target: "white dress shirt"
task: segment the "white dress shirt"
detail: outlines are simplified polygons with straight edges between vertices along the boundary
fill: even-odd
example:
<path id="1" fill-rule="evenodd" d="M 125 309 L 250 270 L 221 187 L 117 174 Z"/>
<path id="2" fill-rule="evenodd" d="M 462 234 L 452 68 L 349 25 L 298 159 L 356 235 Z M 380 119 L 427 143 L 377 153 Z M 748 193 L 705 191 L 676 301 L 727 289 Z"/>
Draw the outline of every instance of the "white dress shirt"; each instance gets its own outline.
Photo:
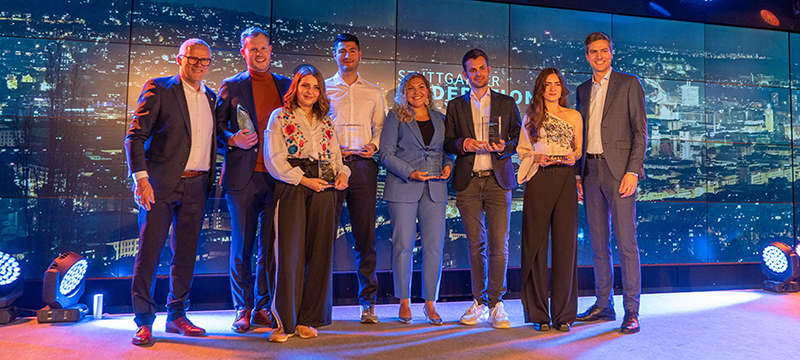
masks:
<path id="1" fill-rule="evenodd" d="M 286 137 L 284 136 L 286 123 L 283 107 L 274 110 L 270 116 L 265 133 L 264 150 L 265 166 L 273 177 L 288 184 L 298 185 L 304 174 L 301 168 L 292 166 L 287 159 L 291 158 L 319 160 L 319 153 L 325 153 L 329 150 L 336 167 L 337 173 L 343 173 L 349 178 L 351 170 L 343 164 L 340 148 L 336 136 L 332 136 L 329 147 L 322 148 L 323 138 L 326 125 L 324 120 L 330 118 L 320 119 L 315 114 L 311 126 L 301 108 L 297 108 L 288 116 L 293 117 L 290 124 L 297 127 L 291 131 L 295 136 L 294 141 L 296 152 L 290 155 Z"/>
<path id="2" fill-rule="evenodd" d="M 612 71 L 609 67 L 609 70 L 598 83 L 592 78 L 591 98 L 588 116 L 588 123 L 586 147 L 586 153 L 593 154 L 599 154 L 604 152 L 602 144 L 601 129 L 602 119 L 610 75 Z"/>
<path id="3" fill-rule="evenodd" d="M 470 101 L 472 117 L 474 132 L 478 141 L 488 141 L 488 133 L 484 133 L 484 128 L 482 124 L 485 118 L 487 122 L 491 114 L 491 89 L 488 87 L 482 98 L 478 98 L 474 90 L 470 89 Z M 481 149 L 475 153 L 475 157 L 473 165 L 473 171 L 492 170 L 491 152 Z"/>
<path id="4" fill-rule="evenodd" d="M 360 129 L 351 134 L 355 140 L 356 146 L 362 147 L 370 143 L 374 144 L 379 150 L 380 136 L 383 126 L 385 114 L 383 94 L 378 87 L 358 76 L 353 85 L 348 85 L 337 72 L 334 76 L 325 80 L 326 93 L 331 105 L 329 116 L 333 119 L 337 139 L 340 144 L 353 146 L 353 144 L 347 144 L 345 128 L 346 124 L 356 124 L 361 125 Z"/>
<path id="5" fill-rule="evenodd" d="M 200 89 L 196 90 L 190 85 L 181 79 L 181 84 L 183 88 L 184 92 L 190 119 L 190 130 L 191 144 L 189 156 L 184 170 L 203 171 L 209 171 L 211 160 L 211 148 L 212 144 L 215 121 L 211 107 L 206 94 L 205 86 L 201 83 Z M 133 174 L 135 181 L 145 177 L 149 177 L 147 171 L 140 171 Z"/>

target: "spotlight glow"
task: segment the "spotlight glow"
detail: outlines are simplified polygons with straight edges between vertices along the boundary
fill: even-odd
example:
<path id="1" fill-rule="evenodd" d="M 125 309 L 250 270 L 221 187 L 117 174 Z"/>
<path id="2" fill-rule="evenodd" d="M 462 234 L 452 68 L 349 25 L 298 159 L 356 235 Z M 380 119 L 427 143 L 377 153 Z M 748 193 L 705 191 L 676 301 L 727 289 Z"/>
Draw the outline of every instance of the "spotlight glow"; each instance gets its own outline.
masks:
<path id="1" fill-rule="evenodd" d="M 20 275 L 21 271 L 20 265 L 16 259 L 10 255 L 6 253 L 0 252 L 0 286 L 10 284 L 18 279 Z"/>
<path id="2" fill-rule="evenodd" d="M 782 250 L 777 247 L 773 245 L 768 245 L 770 246 L 765 247 L 762 255 L 764 263 L 768 269 L 774 272 L 779 274 L 785 272 L 788 268 L 788 259 L 786 255 Z"/>
<path id="3" fill-rule="evenodd" d="M 80 283 L 83 279 L 87 269 L 88 265 L 88 261 L 85 259 L 80 259 L 68 270 L 63 279 L 60 285 L 59 290 L 62 295 L 66 296 L 70 294 Z"/>

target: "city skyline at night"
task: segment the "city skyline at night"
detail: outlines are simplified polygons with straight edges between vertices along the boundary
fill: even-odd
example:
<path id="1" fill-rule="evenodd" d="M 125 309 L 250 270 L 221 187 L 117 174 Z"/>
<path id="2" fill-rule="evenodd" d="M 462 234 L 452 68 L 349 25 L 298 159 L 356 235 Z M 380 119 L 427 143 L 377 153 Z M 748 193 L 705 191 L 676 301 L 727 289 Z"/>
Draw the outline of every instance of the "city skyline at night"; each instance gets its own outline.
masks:
<path id="1" fill-rule="evenodd" d="M 327 78 L 337 70 L 331 54 L 335 34 L 348 31 L 360 37 L 364 55 L 360 75 L 380 87 L 389 110 L 399 80 L 410 71 L 418 71 L 430 78 L 436 107 L 443 112 L 448 101 L 469 89 L 461 68 L 461 57 L 469 49 L 480 46 L 489 54 L 492 67 L 491 89 L 513 96 L 523 117 L 530 101 L 536 76 L 545 67 L 557 67 L 564 72 L 573 108 L 575 87 L 592 76 L 584 55 L 583 40 L 590 31 L 608 31 L 614 39 L 614 69 L 639 75 L 644 89 L 648 121 L 647 178 L 639 183 L 637 210 L 638 238 L 643 263 L 757 262 L 763 245 L 778 240 L 793 244 L 797 226 L 793 202 L 800 173 L 797 149 L 800 139 L 798 90 L 800 83 L 800 35 L 784 32 L 508 4 L 452 0 L 434 3 L 380 0 L 369 10 L 348 3 L 324 2 L 314 11 L 301 12 L 300 3 L 282 0 L 261 3 L 255 8 L 244 2 L 130 0 L 108 2 L 85 0 L 33 11 L 20 4 L 0 11 L 0 146 L 1 221 L 0 246 L 37 270 L 63 251 L 79 251 L 92 261 L 88 276 L 130 276 L 138 231 L 122 141 L 143 84 L 148 78 L 176 74 L 175 54 L 182 39 L 198 36 L 212 43 L 213 61 L 205 83 L 217 91 L 223 79 L 247 68 L 238 48 L 239 32 L 250 25 L 271 30 L 273 47 L 272 71 L 288 76 L 303 62 L 317 66 Z M 222 191 L 216 187 L 207 205 L 197 260 L 197 273 L 227 273 L 230 219 Z M 444 268 L 468 268 L 467 245 L 452 189 L 447 211 Z M 378 198 L 376 230 L 379 270 L 391 269 L 391 222 L 385 202 Z M 509 266 L 519 266 L 523 185 L 514 190 L 509 245 Z M 353 271 L 352 239 L 345 218 L 335 245 L 334 271 Z M 579 221 L 579 265 L 591 265 L 591 252 L 583 209 Z M 159 261 L 159 275 L 168 271 L 169 249 Z M 415 249 L 415 268 L 421 264 L 421 251 Z M 29 277 L 41 277 L 39 270 L 27 273 Z M 386 176 L 382 169 L 379 190 Z M 447 8 L 449 17 L 438 16 Z"/>

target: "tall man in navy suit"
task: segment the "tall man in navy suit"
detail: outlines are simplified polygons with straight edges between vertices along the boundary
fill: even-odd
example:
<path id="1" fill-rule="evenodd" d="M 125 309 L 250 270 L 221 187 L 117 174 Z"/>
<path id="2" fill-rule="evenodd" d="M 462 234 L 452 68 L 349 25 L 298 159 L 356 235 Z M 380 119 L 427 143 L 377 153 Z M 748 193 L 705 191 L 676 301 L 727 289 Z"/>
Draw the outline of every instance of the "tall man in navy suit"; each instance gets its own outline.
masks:
<path id="1" fill-rule="evenodd" d="M 170 270 L 170 290 L 167 301 L 168 318 L 165 331 L 190 336 L 204 335 L 205 330 L 195 326 L 186 318 L 185 313 L 189 306 L 188 297 L 193 275 L 199 235 L 207 199 L 212 189 L 216 148 L 214 111 L 216 95 L 201 81 L 208 72 L 211 61 L 211 50 L 207 43 L 199 39 L 189 39 L 182 44 L 176 59 L 181 71 L 177 76 L 150 79 L 145 84 L 125 140 L 125 147 L 130 175 L 133 179 L 134 200 L 139 206 L 139 250 L 135 259 L 132 282 L 132 298 L 135 321 L 139 328 L 132 341 L 136 345 L 149 345 L 153 343 L 152 331 L 157 305 L 153 298 L 155 268 L 171 226 L 170 247 L 173 253 Z"/>
<path id="2" fill-rule="evenodd" d="M 274 207 L 273 200 L 275 180 L 266 169 L 261 151 L 264 139 L 263 131 L 273 110 L 283 106 L 283 97 L 291 83 L 290 79 L 270 72 L 271 47 L 268 35 L 260 28 L 252 27 L 243 31 L 240 38 L 241 52 L 248 66 L 247 70 L 224 80 L 221 87 L 216 112 L 217 137 L 223 146 L 224 159 L 221 181 L 231 217 L 230 281 L 234 307 L 238 311 L 231 327 L 234 331 L 242 333 L 249 331 L 251 323 L 264 326 L 271 326 L 272 318 L 270 313 L 272 284 L 274 280 L 275 266 L 271 253 L 274 239 L 273 222 Z M 257 252 L 255 288 L 252 284 L 252 266 L 251 261 L 254 248 Z M 240 116 L 250 119 L 254 129 L 241 129 L 238 120 Z M 260 231 L 256 235 L 260 223 Z"/>
<path id="3" fill-rule="evenodd" d="M 513 165 L 510 161 L 516 150 L 520 129 L 519 112 L 514 99 L 490 89 L 489 84 L 491 70 L 486 53 L 479 49 L 473 49 L 466 53 L 462 60 L 463 74 L 468 80 L 470 91 L 448 102 L 444 150 L 457 156 L 452 186 L 457 192 L 457 204 L 469 244 L 469 257 L 474 303 L 459 320 L 464 325 L 474 325 L 487 320 L 496 328 L 510 328 L 510 323 L 501 298 L 506 292 L 506 270 L 508 262 L 508 242 L 511 202 L 511 190 L 517 186 Z M 490 142 L 482 123 L 497 120 L 499 116 L 499 143 Z"/>
<path id="4" fill-rule="evenodd" d="M 584 155 L 577 166 L 580 171 L 582 180 L 578 182 L 579 195 L 585 195 L 585 200 L 590 239 L 593 251 L 596 303 L 586 311 L 578 315 L 577 321 L 616 320 L 613 299 L 613 262 L 611 251 L 609 225 L 609 214 L 619 251 L 623 289 L 624 320 L 621 326 L 621 333 L 636 333 L 640 330 L 638 317 L 641 288 L 641 277 L 639 253 L 636 237 L 635 195 L 638 181 L 644 178 L 643 164 L 646 146 L 646 118 L 643 89 L 637 76 L 615 71 L 611 67 L 613 44 L 611 39 L 606 33 L 596 32 L 588 35 L 585 41 L 586 57 L 593 71 L 592 78 L 577 87 L 577 107 L 584 119 Z"/>

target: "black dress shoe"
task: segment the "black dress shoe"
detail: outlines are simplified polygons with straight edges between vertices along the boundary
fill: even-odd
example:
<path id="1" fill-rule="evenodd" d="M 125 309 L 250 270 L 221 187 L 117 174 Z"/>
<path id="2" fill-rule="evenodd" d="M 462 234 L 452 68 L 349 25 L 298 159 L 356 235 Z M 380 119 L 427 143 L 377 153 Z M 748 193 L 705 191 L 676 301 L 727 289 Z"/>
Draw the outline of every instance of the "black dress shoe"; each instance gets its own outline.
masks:
<path id="1" fill-rule="evenodd" d="M 560 332 L 569 332 L 571 329 L 571 325 L 567 323 L 562 323 L 564 324 L 559 324 L 554 326 L 555 330 L 559 331 Z"/>
<path id="2" fill-rule="evenodd" d="M 620 329 L 621 333 L 626 334 L 632 334 L 636 333 L 640 331 L 640 327 L 638 318 L 638 314 L 634 312 L 626 312 L 624 316 L 624 320 L 622 324 Z"/>
<path id="3" fill-rule="evenodd" d="M 578 314 L 577 321 L 587 322 L 601 320 L 608 321 L 612 321 L 616 319 L 616 315 L 613 308 L 606 308 L 600 307 L 595 304 L 590 307 L 589 309 L 582 313 Z"/>
<path id="4" fill-rule="evenodd" d="M 549 331 L 551 328 L 549 323 L 534 323 L 533 326 L 536 331 Z"/>
<path id="5" fill-rule="evenodd" d="M 133 344 L 139 346 L 150 346 L 154 344 L 154 339 L 152 336 L 152 325 L 144 325 L 139 327 L 131 342 Z"/>

